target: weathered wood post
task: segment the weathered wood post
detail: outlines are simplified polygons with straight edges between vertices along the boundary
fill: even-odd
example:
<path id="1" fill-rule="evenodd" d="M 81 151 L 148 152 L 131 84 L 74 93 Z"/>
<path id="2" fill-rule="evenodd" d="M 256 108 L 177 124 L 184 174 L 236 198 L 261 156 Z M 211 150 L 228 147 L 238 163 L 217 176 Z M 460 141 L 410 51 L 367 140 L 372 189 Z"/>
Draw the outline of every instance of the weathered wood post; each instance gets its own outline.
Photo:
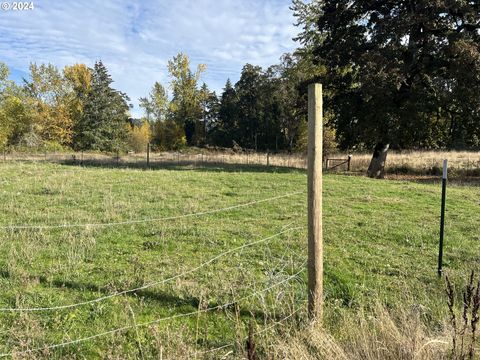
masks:
<path id="1" fill-rule="evenodd" d="M 347 171 L 350 172 L 351 168 L 351 161 L 352 155 L 348 155 Z"/>
<path id="2" fill-rule="evenodd" d="M 267 153 L 267 166 L 270 166 L 270 154 L 268 150 Z"/>
<path id="3" fill-rule="evenodd" d="M 323 111 L 322 88 L 322 84 L 310 84 L 308 87 L 308 313 L 311 320 L 316 320 L 321 321 L 323 314 L 323 244 L 322 221 L 322 140 L 323 136 L 322 111 Z"/>
<path id="4" fill-rule="evenodd" d="M 438 267 L 437 271 L 439 277 L 442 276 L 443 268 L 442 270 L 443 264 L 443 250 L 444 236 L 445 214 L 446 193 L 448 160 L 444 159 L 443 164 L 442 189 L 441 201 L 441 205 L 440 228 L 439 250 L 438 261 Z"/>
<path id="5" fill-rule="evenodd" d="M 147 167 L 151 166 L 150 165 L 150 143 L 147 143 Z"/>

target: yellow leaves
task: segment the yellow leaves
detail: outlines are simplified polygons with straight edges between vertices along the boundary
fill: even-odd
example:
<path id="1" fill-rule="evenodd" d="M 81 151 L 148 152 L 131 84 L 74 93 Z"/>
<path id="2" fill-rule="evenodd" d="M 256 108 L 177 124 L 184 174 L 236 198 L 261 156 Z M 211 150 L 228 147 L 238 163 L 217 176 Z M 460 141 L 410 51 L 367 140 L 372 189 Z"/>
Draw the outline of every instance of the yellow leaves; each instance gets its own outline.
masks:
<path id="1" fill-rule="evenodd" d="M 10 133 L 10 125 L 8 121 L 7 116 L 4 110 L 5 109 L 0 108 L 0 148 L 4 149 L 7 144 Z"/>
<path id="2" fill-rule="evenodd" d="M 134 126 L 136 125 L 131 126 L 127 125 L 128 127 L 128 142 L 131 149 L 136 152 L 145 152 L 147 145 L 150 141 L 151 135 L 151 131 L 150 124 L 146 121 L 144 121 L 141 126 Z"/>
<path id="3" fill-rule="evenodd" d="M 27 127 L 29 123 L 28 114 L 24 104 L 23 104 L 21 99 L 15 96 L 6 96 L 3 100 L 0 106 L 0 147 L 5 147 L 8 143 L 9 139 L 14 132 L 18 129 Z"/>
<path id="4" fill-rule="evenodd" d="M 36 104 L 36 110 L 33 118 L 36 131 L 44 141 L 53 142 L 63 145 L 70 145 L 72 140 L 73 126 L 73 121 L 70 116 L 68 107 L 64 104 L 60 103 L 52 106 L 39 101 Z"/>
<path id="5" fill-rule="evenodd" d="M 70 86 L 72 87 L 76 94 L 81 94 L 86 95 L 90 91 L 91 87 L 92 80 L 92 76 L 91 72 L 85 64 L 75 64 L 71 66 L 66 66 L 63 71 L 65 79 L 69 82 Z"/>

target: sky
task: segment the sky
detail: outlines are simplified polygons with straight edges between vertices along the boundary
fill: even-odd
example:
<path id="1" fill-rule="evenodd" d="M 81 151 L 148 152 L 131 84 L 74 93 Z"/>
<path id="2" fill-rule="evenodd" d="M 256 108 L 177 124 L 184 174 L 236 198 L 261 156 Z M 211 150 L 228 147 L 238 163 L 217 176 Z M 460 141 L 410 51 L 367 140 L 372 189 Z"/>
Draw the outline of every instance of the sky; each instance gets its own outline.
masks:
<path id="1" fill-rule="evenodd" d="M 7 63 L 11 71 L 11 78 L 18 82 L 27 75 L 30 62 L 55 64 L 60 70 L 66 65 L 84 63 L 92 68 L 95 61 L 102 60 L 109 70 L 114 82 L 113 87 L 128 94 L 134 106 L 132 115 L 139 118 L 142 113 L 138 106 L 138 98 L 147 95 L 156 80 L 165 85 L 168 83 L 167 62 L 180 51 L 190 56 L 193 70 L 199 63 L 207 64 L 207 69 L 202 78 L 213 91 L 221 92 L 228 77 L 235 83 L 244 64 L 249 63 L 264 67 L 277 63 L 282 53 L 294 51 L 296 44 L 292 39 L 298 33 L 290 8 L 291 0 L 152 0 L 138 1 L 90 0 L 86 1 L 60 0 L 33 0 L 34 9 L 21 11 L 0 10 L 0 61 Z"/>

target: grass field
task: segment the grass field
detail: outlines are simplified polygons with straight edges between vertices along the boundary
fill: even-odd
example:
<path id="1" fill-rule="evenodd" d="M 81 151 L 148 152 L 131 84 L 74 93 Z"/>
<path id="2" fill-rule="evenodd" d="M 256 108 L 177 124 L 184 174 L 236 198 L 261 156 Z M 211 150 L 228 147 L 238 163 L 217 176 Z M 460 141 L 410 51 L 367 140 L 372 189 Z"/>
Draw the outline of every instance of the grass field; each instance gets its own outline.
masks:
<path id="1" fill-rule="evenodd" d="M 185 166 L 154 170 L 83 167 L 44 163 L 9 162 L 0 164 L 0 308 L 39 308 L 81 303 L 173 277 L 170 281 L 96 302 L 70 308 L 28 312 L 1 311 L 0 316 L 0 353 L 18 358 L 243 358 L 248 325 L 254 321 L 259 345 L 257 351 L 262 356 L 270 356 L 269 340 L 291 326 L 300 327 L 305 323 L 306 277 L 305 269 L 306 251 L 306 175 L 304 171 L 261 167 L 213 167 L 192 169 Z M 361 177 L 331 174 L 324 177 L 325 287 L 326 303 L 325 327 L 336 337 L 336 325 L 340 318 L 380 301 L 390 308 L 413 304 L 421 306 L 424 320 L 431 329 L 440 331 L 447 316 L 443 281 L 436 277 L 440 184 L 373 180 Z M 447 273 L 461 284 L 470 270 L 479 268 L 480 186 L 450 186 L 447 195 L 445 266 Z M 278 199 L 196 216 L 181 216 L 274 198 Z M 79 227 L 39 228 L 33 227 L 59 224 L 93 224 Z M 104 334 L 98 337 L 56 348 L 47 346 Z M 120 224 L 131 220 L 170 218 L 156 221 Z M 198 266 L 224 252 L 228 253 L 203 266 Z M 28 225 L 34 228 L 15 228 L 14 225 Z"/>

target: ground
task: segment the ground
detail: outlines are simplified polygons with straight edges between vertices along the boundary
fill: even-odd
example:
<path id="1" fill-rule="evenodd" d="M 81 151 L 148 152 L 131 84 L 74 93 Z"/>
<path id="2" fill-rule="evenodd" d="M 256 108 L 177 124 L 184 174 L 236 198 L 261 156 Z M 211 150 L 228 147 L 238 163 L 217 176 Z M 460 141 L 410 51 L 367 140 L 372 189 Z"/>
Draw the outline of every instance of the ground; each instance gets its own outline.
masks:
<path id="1" fill-rule="evenodd" d="M 0 164 L 0 305 L 1 309 L 52 307 L 83 303 L 130 289 L 147 286 L 139 291 L 124 293 L 95 302 L 68 308 L 27 312 L 1 311 L 0 316 L 0 354 L 15 353 L 18 358 L 192 358 L 241 357 L 249 324 L 253 323 L 258 337 L 275 332 L 286 323 L 302 326 L 305 318 L 306 280 L 306 176 L 305 171 L 257 166 L 191 168 L 187 166 L 150 170 L 94 166 L 86 167 L 36 162 L 9 162 Z M 420 183 L 331 174 L 324 177 L 325 291 L 325 325 L 334 333 L 337 316 L 378 300 L 393 308 L 407 301 L 423 306 L 426 321 L 433 327 L 440 326 L 447 315 L 444 293 L 444 281 L 436 276 L 440 203 L 440 185 L 436 182 Z M 470 270 L 479 268 L 480 187 L 452 185 L 448 188 L 444 270 L 458 283 L 462 283 Z M 98 335 L 84 341 L 55 348 L 45 347 Z M 82 225 L 71 227 L 47 227 L 65 224 Z M 268 349 L 259 347 L 259 354 L 268 354 Z"/>

